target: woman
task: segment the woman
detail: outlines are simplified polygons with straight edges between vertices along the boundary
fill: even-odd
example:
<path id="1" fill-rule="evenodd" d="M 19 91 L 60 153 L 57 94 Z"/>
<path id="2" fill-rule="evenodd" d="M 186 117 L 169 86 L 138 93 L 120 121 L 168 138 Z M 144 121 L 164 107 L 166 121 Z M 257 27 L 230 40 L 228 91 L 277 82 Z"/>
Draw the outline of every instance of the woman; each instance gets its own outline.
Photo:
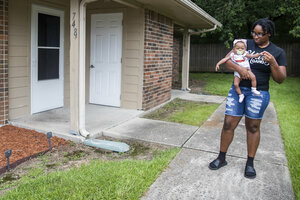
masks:
<path id="1" fill-rule="evenodd" d="M 242 79 L 240 85 L 242 92 L 245 96 L 245 100 L 241 103 L 238 103 L 239 97 L 232 85 L 228 95 L 227 100 L 224 123 L 221 134 L 220 152 L 217 158 L 209 164 L 209 169 L 216 170 L 226 165 L 226 153 L 233 139 L 234 131 L 244 114 L 247 136 L 247 144 L 248 158 L 246 163 L 244 176 L 247 178 L 256 178 L 256 173 L 253 162 L 260 140 L 260 125 L 264 112 L 268 105 L 270 100 L 269 91 L 269 83 L 270 75 L 272 75 L 273 80 L 280 84 L 286 79 L 286 68 L 287 64 L 285 52 L 270 41 L 270 37 L 274 36 L 275 26 L 271 20 L 265 18 L 257 20 L 252 26 L 252 30 L 251 34 L 253 38 L 252 40 L 247 40 L 247 50 L 250 54 L 261 53 L 264 55 L 257 58 L 251 58 L 249 62 L 252 71 L 255 75 L 257 80 L 257 89 L 262 95 L 256 95 L 251 92 L 251 84 L 247 70 L 241 67 L 229 60 L 226 63 L 226 67 L 239 73 Z"/>

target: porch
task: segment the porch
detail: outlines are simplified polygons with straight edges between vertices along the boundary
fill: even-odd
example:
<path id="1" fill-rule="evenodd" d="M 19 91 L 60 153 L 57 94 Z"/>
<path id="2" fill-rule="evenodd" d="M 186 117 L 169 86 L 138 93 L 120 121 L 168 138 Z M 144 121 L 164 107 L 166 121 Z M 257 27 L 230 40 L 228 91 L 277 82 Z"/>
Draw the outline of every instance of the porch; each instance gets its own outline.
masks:
<path id="1" fill-rule="evenodd" d="M 152 109 L 148 111 L 135 110 L 131 109 L 127 109 L 114 107 L 104 106 L 92 104 L 86 104 L 85 109 L 86 123 L 85 121 L 86 129 L 89 133 L 89 138 L 95 138 L 101 136 L 105 130 L 115 127 L 125 122 L 143 115 L 148 112 L 150 112 L 164 105 L 170 101 L 181 96 L 190 94 L 186 91 L 176 90 L 172 90 L 171 95 L 171 99 L 167 102 Z M 50 131 L 56 136 L 76 142 L 82 142 L 86 139 L 82 136 L 74 133 L 70 133 L 70 107 L 65 107 L 38 113 L 10 121 L 10 124 L 20 127 L 25 128 L 32 129 L 41 132 L 46 133 Z"/>
<path id="2" fill-rule="evenodd" d="M 85 138 L 75 133 L 70 133 L 70 107 L 64 107 L 30 115 L 10 121 L 11 124 L 16 126 L 35 130 L 41 132 L 45 133 L 51 131 L 54 135 L 62 138 L 71 140 L 75 142 L 82 142 Z M 85 107 L 86 113 L 86 130 L 90 133 L 89 137 L 94 138 L 102 135 L 103 130 L 111 128 L 127 121 L 138 116 L 144 112 L 144 111 L 135 110 L 131 109 L 125 109 L 114 107 L 103 106 L 91 104 L 87 104 Z"/>

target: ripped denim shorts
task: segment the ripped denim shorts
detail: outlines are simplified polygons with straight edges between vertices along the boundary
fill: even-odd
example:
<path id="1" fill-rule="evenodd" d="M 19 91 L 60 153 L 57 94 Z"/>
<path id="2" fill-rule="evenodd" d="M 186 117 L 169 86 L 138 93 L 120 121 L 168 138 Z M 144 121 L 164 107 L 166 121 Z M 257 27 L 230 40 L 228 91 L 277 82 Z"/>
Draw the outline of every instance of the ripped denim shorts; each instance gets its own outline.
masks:
<path id="1" fill-rule="evenodd" d="M 244 115 L 249 118 L 254 119 L 262 119 L 265 111 L 270 101 L 270 96 L 268 91 L 258 91 L 262 94 L 258 95 L 254 95 L 251 91 L 251 88 L 244 87 L 240 87 L 241 91 L 245 96 L 245 97 L 242 103 L 239 103 L 239 96 L 236 91 L 233 85 L 232 86 L 229 92 L 227 98 L 225 115 L 236 116 L 242 116 Z"/>

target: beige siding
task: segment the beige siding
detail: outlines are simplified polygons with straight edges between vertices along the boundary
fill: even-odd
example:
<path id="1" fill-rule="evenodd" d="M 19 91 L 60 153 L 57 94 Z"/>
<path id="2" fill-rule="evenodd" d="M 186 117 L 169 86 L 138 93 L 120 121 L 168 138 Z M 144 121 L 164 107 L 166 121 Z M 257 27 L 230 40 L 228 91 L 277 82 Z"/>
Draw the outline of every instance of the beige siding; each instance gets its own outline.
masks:
<path id="1" fill-rule="evenodd" d="M 69 104 L 69 42 L 69 0 L 54 0 L 50 1 L 36 0 L 9 0 L 9 72 L 9 119 L 15 119 L 30 114 L 30 75 L 31 71 L 30 62 L 30 53 L 31 37 L 30 33 L 31 27 L 30 23 L 31 21 L 31 5 L 33 4 L 42 5 L 59 9 L 65 11 L 65 20 L 64 18 L 65 25 L 64 62 L 64 104 L 67 105 Z"/>
<path id="2" fill-rule="evenodd" d="M 13 98 L 10 100 L 14 107 L 11 107 L 15 109 L 22 108 L 24 104 L 24 102 L 27 102 L 28 101 L 27 97 L 21 97 L 17 98 Z"/>
<path id="3" fill-rule="evenodd" d="M 140 9 L 128 8 L 124 17 L 123 56 L 123 60 L 122 85 L 122 107 L 127 108 L 138 109 L 142 109 L 142 97 L 143 75 L 143 69 L 144 37 L 144 10 Z"/>
<path id="4" fill-rule="evenodd" d="M 30 112 L 29 104 L 30 90 L 30 75 L 29 60 L 30 52 L 29 54 L 30 47 L 29 43 L 30 39 L 29 15 L 28 4 L 29 2 L 26 0 L 9 0 L 9 66 L 9 119 L 11 119 L 26 115 Z"/>
<path id="5" fill-rule="evenodd" d="M 26 66 L 22 66 L 14 67 L 11 66 L 9 70 L 10 70 L 9 78 L 20 77 L 26 77 L 28 73 L 27 71 L 27 67 Z"/>
<path id="6" fill-rule="evenodd" d="M 26 93 L 28 89 L 26 87 L 24 88 L 20 87 L 22 88 L 11 88 L 9 91 L 9 95 L 11 99 L 23 97 L 26 97 Z M 12 104 L 11 106 L 13 106 Z"/>
<path id="7" fill-rule="evenodd" d="M 69 106 L 70 104 L 70 52 L 70 28 L 70 4 L 69 6 L 70 0 L 63 0 L 66 2 L 67 6 L 65 6 L 65 19 L 64 24 L 65 28 L 64 33 L 64 106 Z"/>
<path id="8" fill-rule="evenodd" d="M 122 64 L 122 68 L 121 107 L 131 109 L 142 109 L 142 96 L 143 74 L 143 64 L 144 30 L 144 9 L 139 9 L 127 7 L 120 4 L 99 1 L 88 5 L 87 10 L 88 15 L 87 18 L 87 52 L 86 56 L 87 60 L 86 65 L 87 63 L 86 84 L 86 89 L 87 93 L 86 97 L 86 101 L 89 102 L 89 79 L 90 47 L 90 24 L 91 14 L 102 13 L 106 13 L 123 12 L 123 21 Z"/>

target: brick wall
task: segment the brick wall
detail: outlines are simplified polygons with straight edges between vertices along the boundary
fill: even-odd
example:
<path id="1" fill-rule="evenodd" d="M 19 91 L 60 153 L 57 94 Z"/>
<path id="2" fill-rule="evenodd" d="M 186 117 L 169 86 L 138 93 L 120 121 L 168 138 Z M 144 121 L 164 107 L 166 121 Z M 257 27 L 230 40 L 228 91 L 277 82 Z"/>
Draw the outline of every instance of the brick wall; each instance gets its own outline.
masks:
<path id="1" fill-rule="evenodd" d="M 145 30 L 144 53 L 144 70 L 143 93 L 143 109 L 147 110 L 156 106 L 170 99 L 171 95 L 172 74 L 173 50 L 173 24 L 172 20 L 166 17 L 155 12 L 149 10 L 145 10 Z"/>
<path id="2" fill-rule="evenodd" d="M 175 36 L 174 34 L 173 43 L 173 61 L 172 78 L 172 83 L 175 83 L 179 81 L 179 74 L 181 63 L 181 56 L 182 40 L 182 36 Z"/>
<path id="3" fill-rule="evenodd" d="M 7 123 L 8 117 L 8 0 L 0 0 L 0 125 Z"/>

